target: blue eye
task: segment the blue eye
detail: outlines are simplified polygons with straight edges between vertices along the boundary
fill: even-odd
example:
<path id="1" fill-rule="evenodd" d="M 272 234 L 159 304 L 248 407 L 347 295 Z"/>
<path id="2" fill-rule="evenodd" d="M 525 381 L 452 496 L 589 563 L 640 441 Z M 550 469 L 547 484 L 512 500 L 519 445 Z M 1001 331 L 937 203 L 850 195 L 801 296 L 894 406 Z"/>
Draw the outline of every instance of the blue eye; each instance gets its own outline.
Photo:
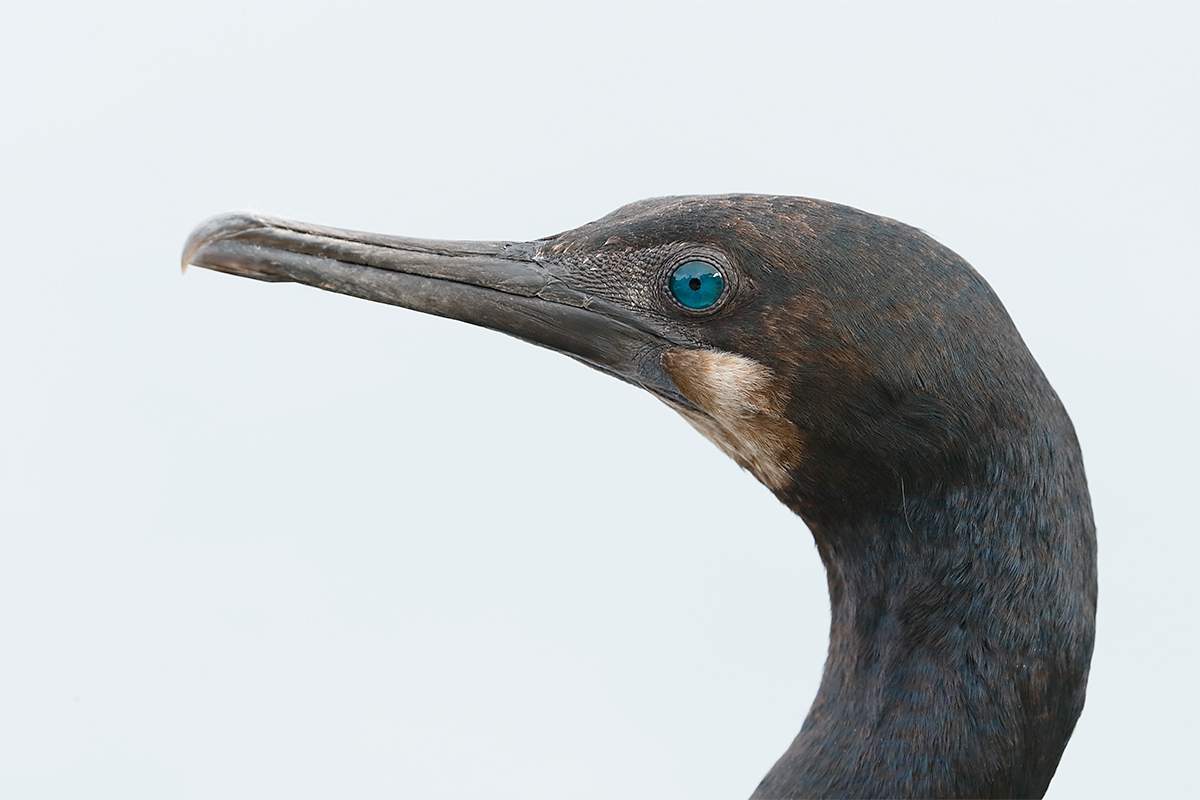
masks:
<path id="1" fill-rule="evenodd" d="M 702 310 L 712 307 L 722 295 L 725 283 L 724 278 L 715 266 L 703 261 L 689 261 L 678 267 L 670 278 L 670 288 L 673 295 L 684 307 L 695 310 Z"/>

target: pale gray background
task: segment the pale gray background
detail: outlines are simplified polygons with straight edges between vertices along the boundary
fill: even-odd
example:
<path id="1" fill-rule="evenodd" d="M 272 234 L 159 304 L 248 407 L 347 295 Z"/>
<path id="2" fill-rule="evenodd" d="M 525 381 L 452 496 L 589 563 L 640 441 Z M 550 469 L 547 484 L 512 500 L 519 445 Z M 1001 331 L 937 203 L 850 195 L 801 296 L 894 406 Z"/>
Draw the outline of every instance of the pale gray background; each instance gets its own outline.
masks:
<path id="1" fill-rule="evenodd" d="M 1101 613 L 1089 702 L 1050 792 L 1057 798 L 1195 795 L 1197 747 L 1197 230 L 1200 214 L 1196 4 L 389 5 L 41 4 L 2 6 L 2 65 L 2 537 L 0 551 L 0 791 L 7 797 L 739 797 L 748 794 L 795 734 L 817 687 L 829 624 L 823 575 L 808 531 L 762 488 L 651 396 L 505 336 L 300 287 L 262 284 L 196 269 L 181 279 L 177 255 L 190 228 L 208 215 L 242 208 L 346 227 L 435 237 L 528 239 L 570 228 L 646 195 L 742 191 L 808 195 L 847 203 L 922 227 L 969 259 L 997 289 L 1074 417 L 1086 456 L 1101 541 Z"/>

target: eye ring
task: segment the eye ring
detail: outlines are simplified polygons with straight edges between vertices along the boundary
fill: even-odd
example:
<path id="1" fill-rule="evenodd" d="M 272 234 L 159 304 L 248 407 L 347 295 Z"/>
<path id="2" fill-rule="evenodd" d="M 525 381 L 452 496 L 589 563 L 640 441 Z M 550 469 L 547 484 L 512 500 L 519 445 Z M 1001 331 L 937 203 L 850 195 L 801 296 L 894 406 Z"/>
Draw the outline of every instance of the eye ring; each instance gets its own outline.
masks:
<path id="1" fill-rule="evenodd" d="M 677 265 L 668 278 L 668 290 L 675 301 L 685 309 L 692 312 L 706 312 L 717 306 L 729 290 L 728 282 L 719 267 L 707 260 L 693 258 Z"/>

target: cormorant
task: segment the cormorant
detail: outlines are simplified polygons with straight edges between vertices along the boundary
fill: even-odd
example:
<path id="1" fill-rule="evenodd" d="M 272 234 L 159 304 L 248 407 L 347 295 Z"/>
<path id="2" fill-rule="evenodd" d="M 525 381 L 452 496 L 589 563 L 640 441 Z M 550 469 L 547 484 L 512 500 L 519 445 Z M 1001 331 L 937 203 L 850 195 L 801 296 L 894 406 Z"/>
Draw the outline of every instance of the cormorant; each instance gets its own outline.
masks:
<path id="1" fill-rule="evenodd" d="M 1094 635 L 1096 556 L 1094 527 L 1080 450 L 1068 415 L 994 292 L 965 261 L 915 228 L 841 205 L 794 197 L 733 195 L 669 197 L 635 202 L 583 227 L 530 242 L 439 241 L 360 233 L 247 214 L 218 216 L 201 224 L 187 242 L 182 263 L 268 281 L 291 281 L 485 326 L 560 352 L 653 393 L 756 477 L 808 524 L 826 569 L 832 612 L 829 650 L 820 689 L 796 739 L 761 782 L 754 797 L 1042 797 L 1083 706 Z"/>

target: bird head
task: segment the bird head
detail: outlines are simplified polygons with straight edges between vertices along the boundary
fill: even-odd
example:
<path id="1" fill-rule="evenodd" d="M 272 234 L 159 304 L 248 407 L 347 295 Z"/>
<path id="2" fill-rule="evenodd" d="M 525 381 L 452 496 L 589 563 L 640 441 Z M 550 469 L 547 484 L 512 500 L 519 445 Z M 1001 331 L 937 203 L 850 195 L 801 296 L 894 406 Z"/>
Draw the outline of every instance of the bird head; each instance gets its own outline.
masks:
<path id="1" fill-rule="evenodd" d="M 1028 425 L 1034 387 L 1029 386 L 1032 360 L 997 297 L 965 261 L 915 228 L 840 205 L 810 199 L 754 195 L 661 197 L 633 203 L 582 227 L 530 242 L 452 242 L 361 233 L 246 214 L 222 215 L 200 225 L 186 244 L 183 262 L 268 281 L 293 281 L 482 325 L 558 351 L 657 395 L 815 527 L 843 522 L 856 515 L 897 509 L 902 501 L 956 482 L 981 479 L 997 436 Z"/>

